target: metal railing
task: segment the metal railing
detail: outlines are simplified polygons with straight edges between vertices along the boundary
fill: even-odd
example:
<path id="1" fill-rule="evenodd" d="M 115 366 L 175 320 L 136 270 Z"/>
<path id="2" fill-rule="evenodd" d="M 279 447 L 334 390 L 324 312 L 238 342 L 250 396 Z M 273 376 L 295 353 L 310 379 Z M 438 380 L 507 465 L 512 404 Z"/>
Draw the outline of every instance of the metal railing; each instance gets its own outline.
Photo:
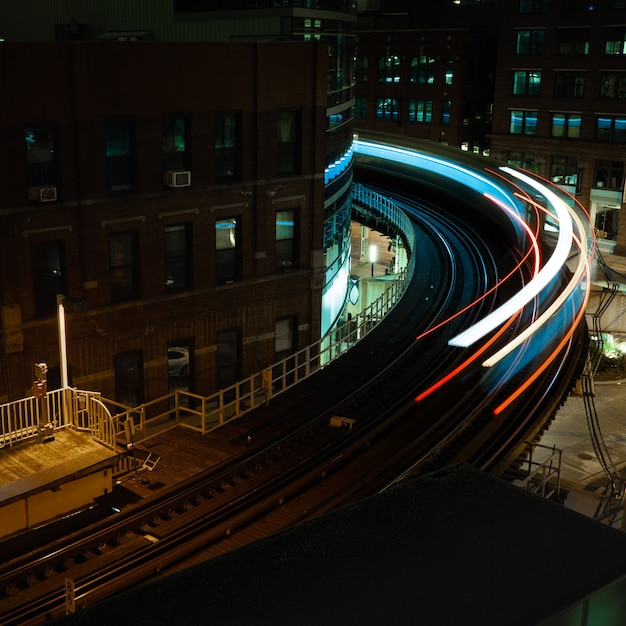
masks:
<path id="1" fill-rule="evenodd" d="M 177 390 L 159 398 L 136 407 L 130 407 L 102 397 L 96 393 L 69 388 L 48 392 L 43 400 L 31 397 L 0 406 L 0 447 L 37 435 L 42 421 L 41 417 L 47 411 L 56 428 L 72 426 L 77 429 L 89 431 L 94 439 L 113 449 L 117 444 L 132 444 L 179 425 L 195 430 L 204 434 L 265 404 L 272 398 L 284 392 L 335 360 L 366 335 L 384 318 L 400 299 L 412 277 L 415 264 L 414 255 L 410 254 L 407 265 L 394 278 L 388 277 L 384 292 L 374 301 L 315 343 L 228 387 L 206 396 L 182 390 Z M 356 211 L 375 215 L 401 234 L 408 249 L 414 250 L 415 243 L 413 225 L 403 212 L 388 199 L 358 184 L 354 184 L 353 205 Z"/>

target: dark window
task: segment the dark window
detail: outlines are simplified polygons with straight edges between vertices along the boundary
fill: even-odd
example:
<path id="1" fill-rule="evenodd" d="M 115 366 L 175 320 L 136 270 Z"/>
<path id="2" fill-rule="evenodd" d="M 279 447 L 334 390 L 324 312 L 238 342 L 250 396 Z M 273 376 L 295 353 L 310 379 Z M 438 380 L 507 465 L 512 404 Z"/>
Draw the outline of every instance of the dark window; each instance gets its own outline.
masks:
<path id="1" fill-rule="evenodd" d="M 539 172 L 539 165 L 534 154 L 516 151 L 508 153 L 507 163 L 511 164 L 524 169 L 537 173 Z"/>
<path id="2" fill-rule="evenodd" d="M 223 389 L 232 385 L 239 379 L 240 375 L 239 371 L 240 367 L 240 348 L 239 331 L 235 330 L 229 330 L 218 333 L 217 338 L 217 381 L 219 389 Z"/>
<path id="3" fill-rule="evenodd" d="M 537 111 L 515 110 L 510 112 L 510 134 L 520 134 L 535 135 L 537 126 Z"/>
<path id="4" fill-rule="evenodd" d="M 544 42 L 544 29 L 524 29 L 516 31 L 516 55 L 539 55 L 543 54 Z"/>
<path id="5" fill-rule="evenodd" d="M 299 161 L 300 145 L 299 111 L 293 110 L 285 110 L 277 112 L 276 140 L 277 144 L 276 170 L 278 174 L 293 174 L 299 172 L 300 165 Z"/>
<path id="6" fill-rule="evenodd" d="M 134 187 L 135 178 L 134 155 L 134 122 L 126 118 L 113 118 L 105 120 L 105 145 L 107 188 L 110 193 L 131 191 Z"/>
<path id="7" fill-rule="evenodd" d="M 143 385 L 142 354 L 140 350 L 117 355 L 114 357 L 115 388 L 116 401 L 130 407 L 137 406 L 143 402 Z"/>
<path id="8" fill-rule="evenodd" d="M 516 70 L 513 74 L 513 94 L 518 95 L 539 95 L 541 80 L 541 71 L 535 70 Z"/>
<path id="9" fill-rule="evenodd" d="M 561 71 L 557 70 L 555 73 L 555 86 L 554 95 L 558 97 L 582 97 L 584 88 L 585 76 L 585 72 L 581 71 Z"/>
<path id="10" fill-rule="evenodd" d="M 556 155 L 552 157 L 551 168 L 551 181 L 557 184 L 573 186 L 577 186 L 578 182 L 578 169 L 577 160 L 575 157 L 563 156 L 558 156 Z"/>
<path id="11" fill-rule="evenodd" d="M 187 288 L 192 286 L 192 276 L 191 271 L 192 265 L 191 224 L 182 224 L 164 227 L 165 263 L 165 285 L 168 290 L 173 290 Z"/>
<path id="12" fill-rule="evenodd" d="M 600 96 L 603 98 L 619 99 L 626 98 L 626 72 L 621 71 L 621 72 L 602 72 L 600 82 L 601 86 L 600 91 Z"/>
<path id="13" fill-rule="evenodd" d="M 614 190 L 618 190 L 623 188 L 624 167 L 624 163 L 620 161 L 597 160 L 595 164 L 595 182 L 594 186 Z"/>
<path id="14" fill-rule="evenodd" d="M 545 13 L 547 10 L 547 0 L 520 0 L 520 14 L 537 13 Z"/>
<path id="15" fill-rule="evenodd" d="M 60 241 L 33 243 L 31 250 L 35 309 L 36 316 L 48 316 L 56 314 L 57 306 L 57 294 L 65 294 L 65 255 L 64 242 Z"/>
<path id="16" fill-rule="evenodd" d="M 589 51 L 590 28 L 565 28 L 563 29 L 558 29 L 558 53 L 564 55 L 587 55 Z"/>
<path id="17" fill-rule="evenodd" d="M 376 118 L 388 121 L 397 121 L 399 116 L 399 101 L 395 98 L 377 98 Z"/>
<path id="18" fill-rule="evenodd" d="M 386 55 L 388 56 L 381 57 L 378 62 L 378 81 L 389 83 L 391 82 L 396 83 L 400 82 L 400 57 L 393 55 Z"/>
<path id="19" fill-rule="evenodd" d="M 190 166 L 189 151 L 188 124 L 186 115 L 166 115 L 163 117 L 162 130 L 162 147 L 164 170 L 188 170 Z"/>
<path id="20" fill-rule="evenodd" d="M 626 142 L 626 117 L 621 116 L 601 115 L 596 117 L 596 140 L 601 142 L 622 143 Z"/>
<path id="21" fill-rule="evenodd" d="M 442 109 L 441 110 L 441 125 L 449 125 L 450 121 L 451 100 L 442 100 L 441 105 Z"/>
<path id="22" fill-rule="evenodd" d="M 225 283 L 232 282 L 238 279 L 240 275 L 240 247 L 238 244 L 239 235 L 238 222 L 236 218 L 221 220 L 216 221 L 215 227 L 216 247 L 216 279 L 218 283 Z"/>
<path id="23" fill-rule="evenodd" d="M 56 132 L 52 125 L 39 125 L 37 126 L 29 126 L 24 129 L 24 136 L 26 153 L 27 183 L 29 187 L 34 187 L 50 185 L 56 185 L 58 179 L 56 142 L 55 138 Z"/>
<path id="24" fill-rule="evenodd" d="M 408 121 L 411 123 L 428 123 L 432 121 L 432 100 L 410 99 L 408 105 Z"/>
<path id="25" fill-rule="evenodd" d="M 578 139 L 580 136 L 581 120 L 581 113 L 553 113 L 552 118 L 552 137 L 563 138 Z"/>
<path id="26" fill-rule="evenodd" d="M 354 111 L 354 115 L 355 119 L 363 120 L 366 119 L 367 100 L 367 96 L 356 96 L 355 99 Z"/>
<path id="27" fill-rule="evenodd" d="M 276 227 L 275 231 L 276 259 L 275 263 L 277 269 L 285 269 L 297 265 L 296 250 L 297 252 L 296 239 L 295 209 L 285 209 L 276 212 Z"/>
<path id="28" fill-rule="evenodd" d="M 109 236 L 110 268 L 111 302 L 116 303 L 131 300 L 138 296 L 138 247 L 136 231 L 125 231 L 113 233 Z"/>
<path id="29" fill-rule="evenodd" d="M 235 112 L 221 112 L 216 114 L 215 121 L 215 174 L 218 182 L 222 182 L 230 180 L 237 180 L 241 177 L 240 152 L 240 115 Z"/>
<path id="30" fill-rule="evenodd" d="M 434 84 L 434 67 L 435 59 L 425 55 L 412 58 L 410 68 L 410 83 L 429 84 Z"/>

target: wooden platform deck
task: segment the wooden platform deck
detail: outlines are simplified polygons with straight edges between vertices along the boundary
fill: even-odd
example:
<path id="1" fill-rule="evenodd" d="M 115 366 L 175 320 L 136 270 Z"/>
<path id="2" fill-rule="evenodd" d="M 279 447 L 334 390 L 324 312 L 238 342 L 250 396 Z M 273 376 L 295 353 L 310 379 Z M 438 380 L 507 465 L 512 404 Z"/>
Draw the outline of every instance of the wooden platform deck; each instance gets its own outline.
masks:
<path id="1" fill-rule="evenodd" d="M 50 489 L 56 484 L 61 484 L 69 478 L 88 474 L 101 468 L 114 466 L 118 457 L 117 453 L 93 440 L 91 434 L 66 428 L 53 431 L 54 438 L 46 443 L 39 443 L 35 438 L 21 442 L 15 446 L 0 448 L 0 506 L 32 492 Z"/>

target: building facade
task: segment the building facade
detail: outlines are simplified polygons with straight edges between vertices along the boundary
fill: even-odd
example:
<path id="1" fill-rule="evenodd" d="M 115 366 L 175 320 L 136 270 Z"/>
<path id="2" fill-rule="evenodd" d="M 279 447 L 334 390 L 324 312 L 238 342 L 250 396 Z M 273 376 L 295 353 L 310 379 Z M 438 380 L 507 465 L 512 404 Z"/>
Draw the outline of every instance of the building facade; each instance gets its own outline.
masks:
<path id="1" fill-rule="evenodd" d="M 455 3 L 383 2 L 369 4 L 360 12 L 358 39 L 355 55 L 355 129 L 413 137 L 453 146 L 479 154 L 488 153 L 487 133 L 490 129 L 495 61 L 494 53 L 497 22 L 497 5 L 460 6 Z"/>
<path id="2" fill-rule="evenodd" d="M 10 399 L 23 396 L 30 385 L 34 362 L 48 362 L 53 384 L 58 355 L 56 317 L 57 293 L 67 297 L 68 359 L 74 386 L 98 390 L 129 405 L 166 393 L 176 384 L 208 393 L 319 338 L 323 266 L 314 266 L 322 242 L 324 197 L 326 45 L 264 44 L 89 43 L 5 43 L 0 50 L 3 98 L 0 215 L 3 353 L 0 395 Z M 227 58 L 231 71 L 225 74 L 214 60 Z M 156 78 L 175 75 L 177 88 Z M 203 81 L 198 81 L 197 66 L 203 67 Z M 284 126 L 293 128 L 285 141 Z"/>
<path id="3" fill-rule="evenodd" d="M 624 164 L 626 157 L 626 36 L 626 3 L 620 0 L 551 2 L 544 0 L 502 0 L 500 33 L 494 101 L 493 129 L 491 135 L 491 154 L 497 159 L 516 164 L 540 174 L 562 186 L 576 197 L 589 210 L 597 230 L 599 248 L 606 253 L 626 254 L 626 220 L 623 216 L 624 184 Z"/>

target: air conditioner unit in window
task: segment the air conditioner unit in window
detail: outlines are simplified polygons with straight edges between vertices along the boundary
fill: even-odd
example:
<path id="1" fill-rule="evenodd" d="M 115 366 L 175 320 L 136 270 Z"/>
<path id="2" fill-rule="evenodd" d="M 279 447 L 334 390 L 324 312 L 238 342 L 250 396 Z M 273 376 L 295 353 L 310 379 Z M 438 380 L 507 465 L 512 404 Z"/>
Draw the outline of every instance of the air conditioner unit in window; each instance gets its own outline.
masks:
<path id="1" fill-rule="evenodd" d="M 29 199 L 43 203 L 46 202 L 52 202 L 57 200 L 57 187 L 52 185 L 46 186 L 29 187 Z"/>
<path id="2" fill-rule="evenodd" d="M 187 187 L 191 185 L 191 172 L 183 170 L 169 170 L 165 172 L 165 184 L 170 187 L 173 188 Z"/>

